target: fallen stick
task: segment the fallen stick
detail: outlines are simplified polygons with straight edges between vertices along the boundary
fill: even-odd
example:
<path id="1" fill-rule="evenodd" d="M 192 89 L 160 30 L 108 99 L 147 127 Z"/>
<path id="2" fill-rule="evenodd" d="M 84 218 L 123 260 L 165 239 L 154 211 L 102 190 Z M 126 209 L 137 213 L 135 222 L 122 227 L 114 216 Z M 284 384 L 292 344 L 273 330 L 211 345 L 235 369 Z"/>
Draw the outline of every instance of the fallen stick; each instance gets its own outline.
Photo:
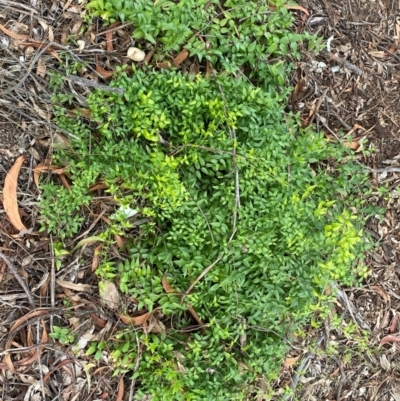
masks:
<path id="1" fill-rule="evenodd" d="M 126 90 L 122 88 L 113 88 L 106 85 L 99 84 L 96 82 L 92 80 L 87 79 L 72 75 L 68 75 L 68 76 L 63 77 L 64 79 L 80 85 L 84 87 L 90 87 L 104 91 L 114 93 L 123 94 Z"/>
<path id="2" fill-rule="evenodd" d="M 5 262 L 7 266 L 21 286 L 25 292 L 29 301 L 29 302 L 33 308 L 35 308 L 35 304 L 33 300 L 32 295 L 25 283 L 19 274 L 17 270 L 13 265 L 7 256 L 0 252 L 0 258 Z"/>
<path id="3" fill-rule="evenodd" d="M 324 50 L 322 52 L 321 50 L 321 55 L 325 57 L 328 61 L 335 61 L 339 64 L 355 73 L 356 75 L 361 76 L 362 74 L 362 70 L 356 66 L 350 63 L 346 60 L 338 56 L 338 54 L 334 54 Z"/>

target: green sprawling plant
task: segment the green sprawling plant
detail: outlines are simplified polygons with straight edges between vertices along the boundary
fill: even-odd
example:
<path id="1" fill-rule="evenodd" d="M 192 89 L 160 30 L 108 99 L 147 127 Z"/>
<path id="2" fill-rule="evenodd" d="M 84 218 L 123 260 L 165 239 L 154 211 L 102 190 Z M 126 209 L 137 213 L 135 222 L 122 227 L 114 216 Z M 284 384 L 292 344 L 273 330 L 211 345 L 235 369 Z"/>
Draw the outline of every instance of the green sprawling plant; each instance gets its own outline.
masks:
<path id="1" fill-rule="evenodd" d="M 177 2 L 166 0 L 137 0 L 133 1 L 123 0 L 91 0 L 87 6 L 91 15 L 100 16 L 107 21 L 112 22 L 119 20 L 133 23 L 134 29 L 132 35 L 134 39 L 147 41 L 152 44 L 159 43 L 155 58 L 165 62 L 165 54 L 185 48 L 190 52 L 190 56 L 196 56 L 200 61 L 204 59 L 209 60 L 218 71 L 241 74 L 245 73 L 251 79 L 257 80 L 258 86 L 264 86 L 272 82 L 283 86 L 285 82 L 285 76 L 283 72 L 288 66 L 281 62 L 271 66 L 270 57 L 294 56 L 298 57 L 298 40 L 310 37 L 306 32 L 301 35 L 291 32 L 292 17 L 289 11 L 282 6 L 287 2 L 283 0 L 265 1 L 227 0 L 223 2 L 216 0 L 181 0 Z M 318 42 L 314 36 L 311 45 Z"/>
<path id="2" fill-rule="evenodd" d="M 138 300 L 140 309 L 160 307 L 168 329 L 162 334 L 123 333 L 113 355 L 120 372 L 134 367 L 138 340 L 145 349 L 136 374 L 141 383 L 140 392 L 153 394 L 156 400 L 204 400 L 243 399 L 260 377 L 273 378 L 279 367 L 286 348 L 285 339 L 307 319 L 312 311 L 322 307 L 324 289 L 333 280 L 352 282 L 357 271 L 351 269 L 359 249 L 363 247 L 361 227 L 362 219 L 354 195 L 364 190 L 365 174 L 356 166 L 344 161 L 345 147 L 329 145 L 322 135 L 300 128 L 297 117 L 283 112 L 288 91 L 262 90 L 239 78 L 190 76 L 175 71 L 159 72 L 149 70 L 135 71 L 131 77 L 121 71 L 111 84 L 126 90 L 124 96 L 97 92 L 87 98 L 97 128 L 93 133 L 83 119 L 71 119 L 60 112 L 57 123 L 79 138 L 56 154 L 59 163 L 67 164 L 72 184 L 71 192 L 53 184 L 45 184 L 42 202 L 42 212 L 50 230 L 70 235 L 75 232 L 82 206 L 90 206 L 89 186 L 99 180 L 105 182 L 117 205 L 136 210 L 150 219 L 138 235 L 132 234 L 128 248 L 132 259 L 118 266 L 107 265 L 106 277 L 115 277 L 123 292 Z M 181 305 L 178 296 L 164 292 L 162 281 L 164 275 L 175 290 L 183 294 L 205 268 L 216 261 L 215 265 L 197 284 Z M 186 329 L 194 323 L 186 310 L 190 303 L 207 327 L 186 333 Z M 128 231 L 131 223 L 118 217 L 117 211 L 114 225 L 106 235 Z M 318 164 L 329 158 L 338 160 L 334 173 L 329 174 Z"/>
<path id="3" fill-rule="evenodd" d="M 79 232 L 84 222 L 84 212 L 96 202 L 88 188 L 96 182 L 105 183 L 116 207 L 109 218 L 111 225 L 99 238 L 111 242 L 115 233 L 130 239 L 126 247 L 130 256 L 124 264 L 106 258 L 97 271 L 100 276 L 117 282 L 121 291 L 137 301 L 139 310 L 156 312 L 165 327 L 160 334 L 129 330 L 118 334 L 116 340 L 110 344 L 116 372 L 133 372 L 138 384 L 137 397 L 151 393 L 153 401 L 206 400 L 243 400 L 262 393 L 258 382 L 276 377 L 291 334 L 302 326 L 313 312 L 326 310 L 324 291 L 334 279 L 351 284 L 361 272 L 356 261 L 367 246 L 361 230 L 366 212 L 356 196 L 366 190 L 366 176 L 358 165 L 353 165 L 345 147 L 329 144 L 322 135 L 301 127 L 298 116 L 284 112 L 290 88 L 284 86 L 287 67 L 280 59 L 270 63 L 269 58 L 296 52 L 296 41 L 305 37 L 289 33 L 291 19 L 286 9 L 278 7 L 275 13 L 263 2 L 249 2 L 241 0 L 200 2 L 189 0 L 177 2 L 139 0 L 134 2 L 95 0 L 88 5 L 97 14 L 111 21 L 118 18 L 134 22 L 134 38 L 162 43 L 161 53 L 180 49 L 184 44 L 195 56 L 208 58 L 216 69 L 214 76 L 186 75 L 176 71 L 134 70 L 129 76 L 124 68 L 119 68 L 111 85 L 126 90 L 123 95 L 95 92 L 87 98 L 91 118 L 71 117 L 62 104 L 69 101 L 61 94 L 54 99 L 58 125 L 73 134 L 70 146 L 55 151 L 54 162 L 68 166 L 71 191 L 50 182 L 44 184 L 41 204 L 44 226 L 61 238 L 70 237 Z M 106 345 L 102 342 L 91 346 L 89 352 L 100 356 Z M 324 166 L 327 159 L 336 168 L 329 173 Z M 192 284 L 194 289 L 182 300 L 181 296 Z M 190 308 L 197 312 L 196 321 Z M 198 279 L 208 266 L 207 273 Z"/>

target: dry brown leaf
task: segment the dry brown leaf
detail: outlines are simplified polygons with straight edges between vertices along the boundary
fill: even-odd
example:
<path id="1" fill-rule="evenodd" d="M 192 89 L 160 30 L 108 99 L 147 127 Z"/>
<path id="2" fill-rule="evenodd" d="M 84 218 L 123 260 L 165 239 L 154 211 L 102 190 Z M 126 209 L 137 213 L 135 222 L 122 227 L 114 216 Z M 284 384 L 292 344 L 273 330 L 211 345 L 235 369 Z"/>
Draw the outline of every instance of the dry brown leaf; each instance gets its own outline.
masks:
<path id="1" fill-rule="evenodd" d="M 285 368 L 289 368 L 291 367 L 300 359 L 301 355 L 300 355 L 296 357 L 287 357 L 284 362 L 284 366 Z"/>
<path id="2" fill-rule="evenodd" d="M 105 33 L 106 41 L 106 45 L 107 51 L 112 52 L 114 51 L 113 42 L 113 31 L 109 31 Z M 113 24 L 111 25 L 116 25 L 114 24 Z"/>
<path id="3" fill-rule="evenodd" d="M 39 24 L 42 26 L 44 32 L 47 32 L 49 30 L 49 26 L 44 20 L 40 19 L 38 19 Z"/>
<path id="4" fill-rule="evenodd" d="M 123 247 L 125 243 L 122 237 L 116 234 L 115 233 L 114 239 L 115 237 L 116 243 L 118 248 L 122 248 Z"/>
<path id="5" fill-rule="evenodd" d="M 199 66 L 197 62 L 193 62 L 195 63 L 192 63 L 189 70 L 191 75 L 198 75 L 200 70 L 199 67 Z"/>
<path id="6" fill-rule="evenodd" d="M 22 45 L 28 47 L 32 47 L 36 48 L 41 49 L 48 45 L 48 43 L 34 41 L 32 42 L 26 42 L 22 43 Z M 50 48 L 46 50 L 49 53 L 54 57 L 61 63 L 62 61 L 57 52 L 53 49 Z M 53 41 L 52 39 L 51 42 Z"/>
<path id="7" fill-rule="evenodd" d="M 61 174 L 59 175 L 60 179 L 60 180 L 63 185 L 67 190 L 71 190 L 71 188 L 65 175 L 66 174 Z"/>
<path id="8" fill-rule="evenodd" d="M 384 58 L 388 56 L 385 51 L 372 51 L 368 53 L 370 55 L 374 57 L 380 58 Z"/>
<path id="9" fill-rule="evenodd" d="M 61 63 L 62 62 L 61 58 L 57 55 L 59 54 L 54 50 L 51 49 L 47 51 L 49 52 L 49 53 Z"/>
<path id="10" fill-rule="evenodd" d="M 366 131 L 366 129 L 360 125 L 359 124 L 355 124 L 351 130 L 346 134 L 347 135 L 345 136 L 350 135 L 358 129 L 362 129 L 360 130 Z"/>
<path id="11" fill-rule="evenodd" d="M 175 57 L 175 58 L 173 62 L 173 66 L 177 67 L 178 66 L 185 60 L 186 60 L 189 54 L 188 50 L 184 49 Z"/>
<path id="12" fill-rule="evenodd" d="M 56 280 L 56 283 L 62 287 L 65 288 L 76 291 L 89 292 L 93 291 L 92 290 L 92 286 L 91 286 L 87 284 L 77 283 L 77 284 L 62 280 Z"/>
<path id="13" fill-rule="evenodd" d="M 171 293 L 176 292 L 173 288 L 168 282 L 166 276 L 166 274 L 164 274 L 162 280 L 162 284 L 164 289 L 167 293 Z"/>
<path id="14" fill-rule="evenodd" d="M 33 97 L 29 95 L 30 100 L 33 105 L 34 110 L 37 112 L 40 117 L 41 117 L 45 120 L 50 121 L 51 117 L 49 110 L 47 110 L 47 112 L 40 107 L 38 105 L 35 101 Z"/>
<path id="15" fill-rule="evenodd" d="M 103 246 L 104 245 L 99 245 L 95 248 L 92 260 L 91 271 L 94 272 L 98 268 L 99 264 L 99 255 Z"/>
<path id="16" fill-rule="evenodd" d="M 195 320 L 196 320 L 199 325 L 199 326 L 204 327 L 205 325 L 202 321 L 198 314 L 197 313 L 194 309 L 194 308 L 189 305 L 187 305 L 189 311 L 192 315 Z"/>
<path id="17" fill-rule="evenodd" d="M 171 67 L 171 63 L 169 62 L 159 62 L 161 63 L 156 63 L 155 66 L 162 69 L 170 69 Z"/>
<path id="18" fill-rule="evenodd" d="M 118 387 L 118 391 L 116 401 L 121 401 L 123 400 L 124 392 L 124 383 L 123 376 L 122 376 L 119 382 Z"/>
<path id="19" fill-rule="evenodd" d="M 71 29 L 71 34 L 78 34 L 79 31 L 83 23 L 83 19 L 81 18 L 77 18 Z"/>
<path id="20" fill-rule="evenodd" d="M 149 318 L 151 314 L 152 313 L 148 312 L 140 316 L 132 317 L 126 315 L 120 314 L 119 316 L 122 322 L 126 324 L 131 324 L 139 326 L 140 325 L 144 324 Z"/>
<path id="21" fill-rule="evenodd" d="M 391 343 L 400 341 L 400 336 L 396 336 L 391 335 L 387 336 L 386 336 L 381 339 L 380 344 L 381 345 L 388 343 Z"/>
<path id="22" fill-rule="evenodd" d="M 96 68 L 96 72 L 101 75 L 102 78 L 106 79 L 111 77 L 112 76 L 112 72 L 106 70 L 101 67 L 102 66 L 97 65 Z"/>
<path id="23" fill-rule="evenodd" d="M 53 29 L 50 25 L 49 27 L 49 33 L 48 31 L 49 42 L 54 42 L 54 34 Z M 57 57 L 58 59 L 58 54 Z"/>
<path id="24" fill-rule="evenodd" d="M 48 43 L 36 41 L 31 41 L 33 42 L 26 42 L 22 43 L 22 45 L 27 46 L 32 46 L 32 47 L 41 49 L 45 47 Z"/>
<path id="25" fill-rule="evenodd" d="M 355 151 L 357 151 L 361 145 L 359 145 L 361 144 L 355 141 L 352 141 L 351 143 L 347 141 L 344 141 L 344 146 L 351 149 Z"/>
<path id="26" fill-rule="evenodd" d="M 37 187 L 38 188 L 39 188 L 39 184 L 40 174 L 45 171 L 60 175 L 65 173 L 65 168 L 58 167 L 56 166 L 46 165 L 43 163 L 39 163 L 34 169 L 34 181 Z"/>
<path id="27" fill-rule="evenodd" d="M 106 326 L 107 322 L 106 320 L 102 319 L 95 314 L 91 314 L 91 318 L 94 324 L 98 329 L 102 329 Z"/>
<path id="28" fill-rule="evenodd" d="M 152 315 L 144 324 L 144 332 L 147 333 L 155 333 L 159 334 L 167 332 L 166 331 L 165 325 L 159 320 L 154 317 L 154 315 Z"/>
<path id="29" fill-rule="evenodd" d="M 375 291 L 383 298 L 385 302 L 390 302 L 390 296 L 386 293 L 382 287 L 373 285 L 375 286 L 370 286 L 371 289 Z"/>
<path id="30" fill-rule="evenodd" d="M 54 372 L 68 364 L 74 364 L 74 360 L 72 359 L 65 359 L 59 363 L 50 371 L 44 376 L 43 381 L 45 384 L 47 381 Z M 67 390 L 64 390 L 64 394 L 65 392 Z"/>
<path id="31" fill-rule="evenodd" d="M 23 35 L 17 34 L 9 30 L 1 24 L 0 25 L 0 30 L 8 36 L 14 39 L 21 40 L 25 40 L 29 38 L 29 35 Z"/>
<path id="32" fill-rule="evenodd" d="M 284 5 L 285 8 L 289 10 L 294 10 L 301 11 L 307 15 L 308 17 L 309 15 L 309 14 L 308 10 L 303 7 L 299 5 Z"/>
<path id="33" fill-rule="evenodd" d="M 32 355 L 30 355 L 22 359 L 12 362 L 11 358 L 11 354 L 7 353 L 5 355 L 2 362 L 0 364 L 0 369 L 8 369 L 15 372 L 15 366 L 27 366 L 31 364 L 37 360 L 44 347 L 43 346 L 39 346 L 37 351 Z M 23 323 L 33 317 L 43 315 L 48 313 L 48 309 L 42 309 L 29 312 L 28 314 L 18 319 L 13 325 L 9 331 L 15 334 L 10 338 L 5 347 L 6 351 L 12 347 L 14 335 L 19 331 L 15 330 Z M 43 329 L 41 341 L 41 344 L 45 344 L 48 340 L 48 336 L 43 320 L 41 321 Z"/>
<path id="34" fill-rule="evenodd" d="M 17 230 L 22 231 L 27 231 L 27 229 L 21 220 L 18 209 L 17 194 L 17 183 L 20 169 L 25 159 L 25 156 L 21 156 L 17 158 L 14 164 L 9 171 L 5 179 L 3 191 L 3 203 L 4 209 L 11 223 Z"/>
<path id="35" fill-rule="evenodd" d="M 100 281 L 99 284 L 99 290 L 100 296 L 103 302 L 106 306 L 112 310 L 114 310 L 118 309 L 120 302 L 120 296 L 117 288 L 115 284 L 109 281 Z"/>
<path id="36" fill-rule="evenodd" d="M 20 325 L 31 318 L 42 315 L 46 314 L 50 311 L 47 309 L 38 309 L 40 310 L 35 310 L 30 312 L 27 314 L 16 320 L 10 329 L 10 332 L 14 332 Z"/>
<path id="37" fill-rule="evenodd" d="M 389 328 L 389 332 L 392 333 L 396 331 L 397 325 L 398 320 L 400 315 L 397 311 L 393 318 Z"/>
<path id="38" fill-rule="evenodd" d="M 147 53 L 145 58 L 144 61 L 145 64 L 149 63 L 151 59 L 155 52 L 156 48 L 156 46 L 155 46 L 149 51 L 151 52 Z"/>
<path id="39" fill-rule="evenodd" d="M 98 190 L 108 189 L 109 187 L 109 186 L 103 183 L 99 182 L 100 183 L 97 183 L 90 187 L 89 190 L 90 192 L 94 192 Z"/>
<path id="40" fill-rule="evenodd" d="M 46 76 L 47 71 L 46 66 L 43 60 L 44 59 L 39 59 L 38 64 L 37 62 L 37 67 L 36 71 L 37 75 L 38 75 L 43 78 Z"/>
<path id="41" fill-rule="evenodd" d="M 165 273 L 162 279 L 162 283 L 164 290 L 168 293 L 174 293 L 178 295 L 180 294 L 168 283 L 166 276 L 166 274 Z M 190 304 L 187 304 L 188 309 L 190 313 L 191 313 L 193 317 L 201 327 L 204 327 L 204 324 L 197 313 L 194 309 Z"/>

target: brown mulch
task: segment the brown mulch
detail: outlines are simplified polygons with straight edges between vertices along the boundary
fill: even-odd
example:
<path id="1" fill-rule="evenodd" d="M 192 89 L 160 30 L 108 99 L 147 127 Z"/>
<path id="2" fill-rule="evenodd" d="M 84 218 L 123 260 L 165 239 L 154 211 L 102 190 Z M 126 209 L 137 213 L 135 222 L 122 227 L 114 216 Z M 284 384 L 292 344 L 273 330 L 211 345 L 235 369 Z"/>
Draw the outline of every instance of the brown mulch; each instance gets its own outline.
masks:
<path id="1" fill-rule="evenodd" d="M 12 357 L 8 360 L 1 354 L 0 368 L 6 373 L 0 379 L 0 400 L 36 399 L 93 400 L 115 400 L 125 381 L 112 379 L 106 356 L 95 362 L 81 351 L 74 353 L 68 345 L 63 346 L 48 336 L 51 325 L 74 328 L 77 338 L 99 334 L 110 337 L 119 319 L 101 306 L 94 277 L 88 273 L 94 253 L 90 249 L 65 257 L 62 271 L 56 272 L 50 236 L 44 233 L 20 237 L 6 217 L 4 210 L 0 207 L 0 251 L 8 256 L 33 295 L 39 315 L 35 316 L 28 310 L 26 294 L 0 259 L 0 353 L 7 348 Z M 297 11 L 297 29 L 319 34 L 330 42 L 330 52 L 322 51 L 317 55 L 304 50 L 293 76 L 294 91 L 290 106 L 293 111 L 299 111 L 305 124 L 311 121 L 330 138 L 344 137 L 354 149 L 361 163 L 375 169 L 397 166 L 400 158 L 400 8 L 398 0 L 336 0 L 300 0 L 299 4 L 309 12 L 308 16 Z M 400 400 L 400 372 L 397 366 L 399 332 L 400 282 L 400 266 L 398 250 L 400 219 L 398 212 L 398 172 L 371 173 L 372 194 L 367 197 L 368 202 L 387 207 L 383 220 L 371 219 L 368 226 L 369 234 L 381 244 L 367 255 L 366 262 L 371 273 L 361 287 L 344 289 L 323 327 L 306 329 L 306 333 L 294 340 L 281 375 L 275 386 L 275 399 L 291 399 L 282 396 L 281 389 L 291 385 L 298 400 Z M 12 2 L 0 0 L 0 25 L 15 28 L 14 35 L 30 35 L 31 45 L 0 32 L 0 92 L 20 81 L 28 66 L 21 63 L 21 56 L 30 62 L 44 43 L 55 42 L 65 45 L 69 35 L 86 42 L 83 50 L 74 49 L 76 61 L 91 61 L 91 69 L 77 71 L 80 77 L 106 85 L 107 71 L 124 62 L 132 26 L 127 26 L 113 32 L 113 47 L 106 43 L 105 27 L 91 26 L 81 38 L 78 34 L 83 23 L 83 7 L 77 3 L 42 0 L 35 9 L 29 1 Z M 48 86 L 48 73 L 58 68 L 53 53 L 46 52 L 19 89 L 5 96 L 0 103 L 0 189 L 10 168 L 21 153 L 27 156 L 18 179 L 18 196 L 19 212 L 26 227 L 38 227 L 38 205 L 40 194 L 34 183 L 32 167 L 48 158 L 53 140 L 63 140 L 64 133 L 56 133 L 51 118 L 51 91 Z M 60 286 L 56 280 L 73 281 L 89 286 L 74 290 Z M 87 90 L 69 82 L 77 98 Z M 378 191 L 385 184 L 391 196 L 384 199 Z M 87 379 L 85 368 L 86 363 L 94 363 L 90 368 L 91 383 Z M 11 329 L 17 320 L 24 315 L 28 320 Z M 363 157 L 362 150 L 374 151 Z M 343 317 L 343 321 L 338 323 L 335 316 Z"/>
<path id="2" fill-rule="evenodd" d="M 298 23 L 298 29 L 316 33 L 330 43 L 329 55 L 326 48 L 316 57 L 305 50 L 297 71 L 293 76 L 293 83 L 296 89 L 292 98 L 292 109 L 300 112 L 306 124 L 312 115 L 316 126 L 330 138 L 339 137 L 349 141 L 358 155 L 359 162 L 374 169 L 383 169 L 398 166 L 400 155 L 400 23 L 399 19 L 400 3 L 394 0 L 372 2 L 360 0 L 303 0 L 298 2 L 311 14 Z M 365 262 L 371 273 L 361 287 L 343 289 L 348 299 L 339 299 L 333 307 L 331 314 L 319 329 L 310 329 L 295 341 L 287 359 L 287 364 L 276 384 L 278 400 L 283 387 L 288 384 L 294 391 L 294 396 L 283 399 L 316 400 L 400 400 L 400 372 L 398 362 L 400 287 L 399 237 L 400 217 L 398 211 L 399 193 L 396 189 L 399 183 L 399 172 L 383 172 L 370 174 L 373 191 L 367 202 L 387 208 L 381 222 L 378 218 L 369 220 L 367 230 L 372 237 L 379 242 L 379 246 L 368 254 Z M 380 196 L 378 189 L 387 186 L 389 193 L 387 197 Z M 345 69 L 343 62 L 338 62 L 335 56 L 351 64 Z M 362 150 L 373 150 L 369 155 L 362 156 Z M 343 318 L 342 324 L 335 321 L 335 315 Z M 357 69 L 362 69 L 362 75 L 357 75 Z M 352 137 L 351 143 L 348 135 L 350 131 Z"/>

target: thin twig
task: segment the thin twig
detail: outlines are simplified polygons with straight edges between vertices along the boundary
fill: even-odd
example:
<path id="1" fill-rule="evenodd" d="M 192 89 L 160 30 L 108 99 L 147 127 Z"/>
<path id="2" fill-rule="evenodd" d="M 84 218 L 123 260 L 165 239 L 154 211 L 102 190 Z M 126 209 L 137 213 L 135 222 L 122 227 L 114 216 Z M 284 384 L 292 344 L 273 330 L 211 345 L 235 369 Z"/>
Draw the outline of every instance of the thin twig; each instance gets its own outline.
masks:
<path id="1" fill-rule="evenodd" d="M 0 99 L 0 106 L 3 106 L 8 109 L 21 115 L 26 118 L 31 120 L 39 124 L 42 124 L 53 128 L 77 140 L 79 140 L 80 139 L 76 136 L 65 130 L 61 128 L 56 126 L 55 124 L 44 121 L 39 120 L 23 112 L 18 108 L 13 106 L 3 99 Z"/>
<path id="2" fill-rule="evenodd" d="M 25 292 L 29 301 L 29 302 L 33 308 L 35 308 L 35 304 L 32 295 L 30 291 L 16 269 L 11 262 L 8 257 L 1 252 L 0 253 L 0 258 L 5 262 L 7 266 L 21 286 Z"/>
<path id="3" fill-rule="evenodd" d="M 353 128 L 343 120 L 336 112 L 330 111 L 330 114 L 334 115 L 333 116 L 337 118 L 337 119 L 342 125 L 346 130 L 350 130 Z"/>
<path id="4" fill-rule="evenodd" d="M 43 54 L 51 47 L 68 52 L 75 60 L 81 61 L 79 57 L 78 57 L 67 47 L 59 44 L 55 42 L 51 42 L 44 46 L 40 52 L 38 52 L 30 64 L 27 71 L 17 84 L 1 92 L 0 93 L 0 97 L 4 97 L 7 94 L 21 87 L 31 73 L 35 65 Z M 102 78 L 100 74 L 93 68 L 89 66 L 92 71 L 100 77 Z"/>
<path id="5" fill-rule="evenodd" d="M 377 45 L 377 48 L 384 51 L 390 55 L 397 60 L 400 61 L 400 57 L 386 48 L 380 45 Z"/>
<path id="6" fill-rule="evenodd" d="M 238 211 L 240 207 L 240 188 L 239 175 L 239 171 L 237 163 L 237 156 L 236 152 L 237 144 L 237 138 L 235 129 L 229 126 L 228 123 L 228 128 L 230 136 L 233 141 L 234 145 L 233 150 L 233 160 L 235 175 L 235 204 L 233 218 L 233 224 L 232 235 L 229 241 L 230 244 L 237 230 L 236 227 L 237 221 Z M 225 95 L 220 84 L 218 84 L 219 89 L 223 98 L 225 102 L 224 103 L 225 113 L 227 117 L 229 112 L 226 106 L 226 100 Z"/>
<path id="7" fill-rule="evenodd" d="M 342 399 L 341 396 L 343 386 L 348 380 L 347 378 L 341 362 L 336 356 L 332 357 L 334 358 L 339 367 L 341 373 L 341 377 L 338 388 L 336 397 L 336 401 L 340 401 Z"/>
<path id="8" fill-rule="evenodd" d="M 315 110 L 313 110 L 313 113 L 309 122 L 307 123 L 310 125 L 313 123 L 314 119 L 318 112 L 322 103 L 325 99 L 329 88 L 328 88 L 326 89 L 325 89 L 318 100 Z"/>
<path id="9" fill-rule="evenodd" d="M 182 304 L 185 298 L 191 291 L 198 282 L 221 260 L 223 253 L 221 253 L 216 260 L 202 271 L 202 272 L 194 281 L 189 287 L 186 292 L 182 295 L 180 302 L 180 304 Z"/>
<path id="10" fill-rule="evenodd" d="M 301 362 L 299 366 L 297 368 L 292 378 L 291 388 L 292 390 L 292 394 L 294 394 L 296 390 L 300 377 L 304 375 L 305 370 L 307 369 L 312 358 L 314 358 L 314 352 L 309 351 L 304 357 Z M 315 348 L 319 348 L 323 341 L 325 336 L 321 336 L 318 340 Z M 293 400 L 293 395 L 288 395 L 283 397 L 284 401 L 289 400 L 287 399 Z"/>
<path id="11" fill-rule="evenodd" d="M 361 315 L 356 309 L 353 303 L 349 300 L 345 291 L 341 290 L 335 282 L 332 286 L 336 291 L 336 295 L 338 299 L 341 303 L 346 305 L 349 312 L 354 322 L 363 329 L 366 330 L 371 331 L 371 329 L 368 324 L 364 321 Z"/>
<path id="12" fill-rule="evenodd" d="M 340 57 L 336 54 L 333 54 L 327 51 L 324 50 L 320 53 L 329 61 L 335 61 L 339 64 L 355 73 L 356 75 L 361 76 L 362 74 L 362 70 L 356 66 L 350 63 L 346 60 Z"/>
<path id="13" fill-rule="evenodd" d="M 55 259 L 54 250 L 53 237 L 54 236 L 50 235 L 50 240 L 51 246 L 50 250 L 51 254 L 51 264 L 50 285 L 50 294 L 51 308 L 55 310 Z M 50 318 L 50 327 L 53 332 L 53 315 L 51 315 Z"/>
<path id="14" fill-rule="evenodd" d="M 121 25 L 117 26 L 98 33 L 93 37 L 96 37 L 101 36 L 112 32 L 117 31 L 128 26 L 132 25 L 132 23 L 131 22 Z"/>
<path id="15" fill-rule="evenodd" d="M 36 349 L 38 356 L 37 361 L 38 361 L 40 376 L 40 381 L 43 399 L 44 401 L 46 398 L 46 394 L 44 385 L 43 374 L 43 369 L 42 367 L 40 354 L 41 350 L 39 344 L 38 344 Z M 40 337 L 40 325 L 38 320 L 36 327 L 37 327 L 37 340 L 39 343 L 41 342 Z"/>
<path id="16" fill-rule="evenodd" d="M 137 336 L 136 335 L 137 348 L 138 346 L 137 351 L 133 373 L 136 373 L 137 369 L 138 370 L 140 362 L 142 355 L 142 347 Z M 129 396 L 128 400 L 133 400 L 133 396 L 135 388 L 136 380 L 136 378 L 133 378 L 131 384 L 130 389 Z"/>
<path id="17" fill-rule="evenodd" d="M 0 302 L 14 301 L 14 300 L 23 298 L 27 298 L 27 294 L 25 293 L 17 293 L 13 294 L 4 294 L 6 295 L 1 294 L 0 297 Z"/>
<path id="18" fill-rule="evenodd" d="M 368 170 L 373 173 L 382 173 L 395 172 L 400 173 L 400 168 L 398 167 L 391 167 L 374 169 L 364 165 L 360 163 L 360 165 L 364 167 Z"/>
<path id="19" fill-rule="evenodd" d="M 335 132 L 331 129 L 327 123 L 325 118 L 321 116 L 317 113 L 315 114 L 319 122 L 321 122 L 328 131 L 339 141 L 340 141 L 340 139 Z"/>
<path id="20" fill-rule="evenodd" d="M 125 90 L 126 89 L 120 88 L 113 88 L 106 85 L 99 84 L 96 82 L 92 80 L 87 79 L 72 75 L 69 75 L 63 78 L 66 80 L 68 80 L 84 87 L 90 87 L 104 91 L 112 93 L 124 94 Z"/>
<path id="21" fill-rule="evenodd" d="M 36 55 L 30 64 L 27 71 L 17 84 L 5 90 L 0 93 L 0 96 L 3 97 L 7 94 L 12 92 L 21 87 L 25 81 L 29 76 L 35 65 L 43 54 L 51 47 L 55 47 L 62 50 L 66 51 L 71 52 L 68 47 L 62 46 L 55 42 L 50 42 L 39 52 Z"/>
<path id="22" fill-rule="evenodd" d="M 16 10 L 20 12 L 21 10 L 18 9 L 18 6 L 19 7 L 30 12 L 30 13 L 37 14 L 38 14 L 37 10 L 24 4 L 23 4 L 20 2 L 5 0 L 0 0 L 0 4 L 2 4 L 10 8 L 14 6 L 17 7 Z"/>
<path id="23" fill-rule="evenodd" d="M 90 232 L 95 226 L 102 217 L 107 210 L 105 209 L 103 209 L 99 215 L 96 218 L 87 230 L 83 233 L 78 236 L 79 237 L 74 238 L 73 242 L 75 242 L 79 239 L 84 237 L 90 233 Z M 70 243 L 69 245 L 71 245 Z"/>

